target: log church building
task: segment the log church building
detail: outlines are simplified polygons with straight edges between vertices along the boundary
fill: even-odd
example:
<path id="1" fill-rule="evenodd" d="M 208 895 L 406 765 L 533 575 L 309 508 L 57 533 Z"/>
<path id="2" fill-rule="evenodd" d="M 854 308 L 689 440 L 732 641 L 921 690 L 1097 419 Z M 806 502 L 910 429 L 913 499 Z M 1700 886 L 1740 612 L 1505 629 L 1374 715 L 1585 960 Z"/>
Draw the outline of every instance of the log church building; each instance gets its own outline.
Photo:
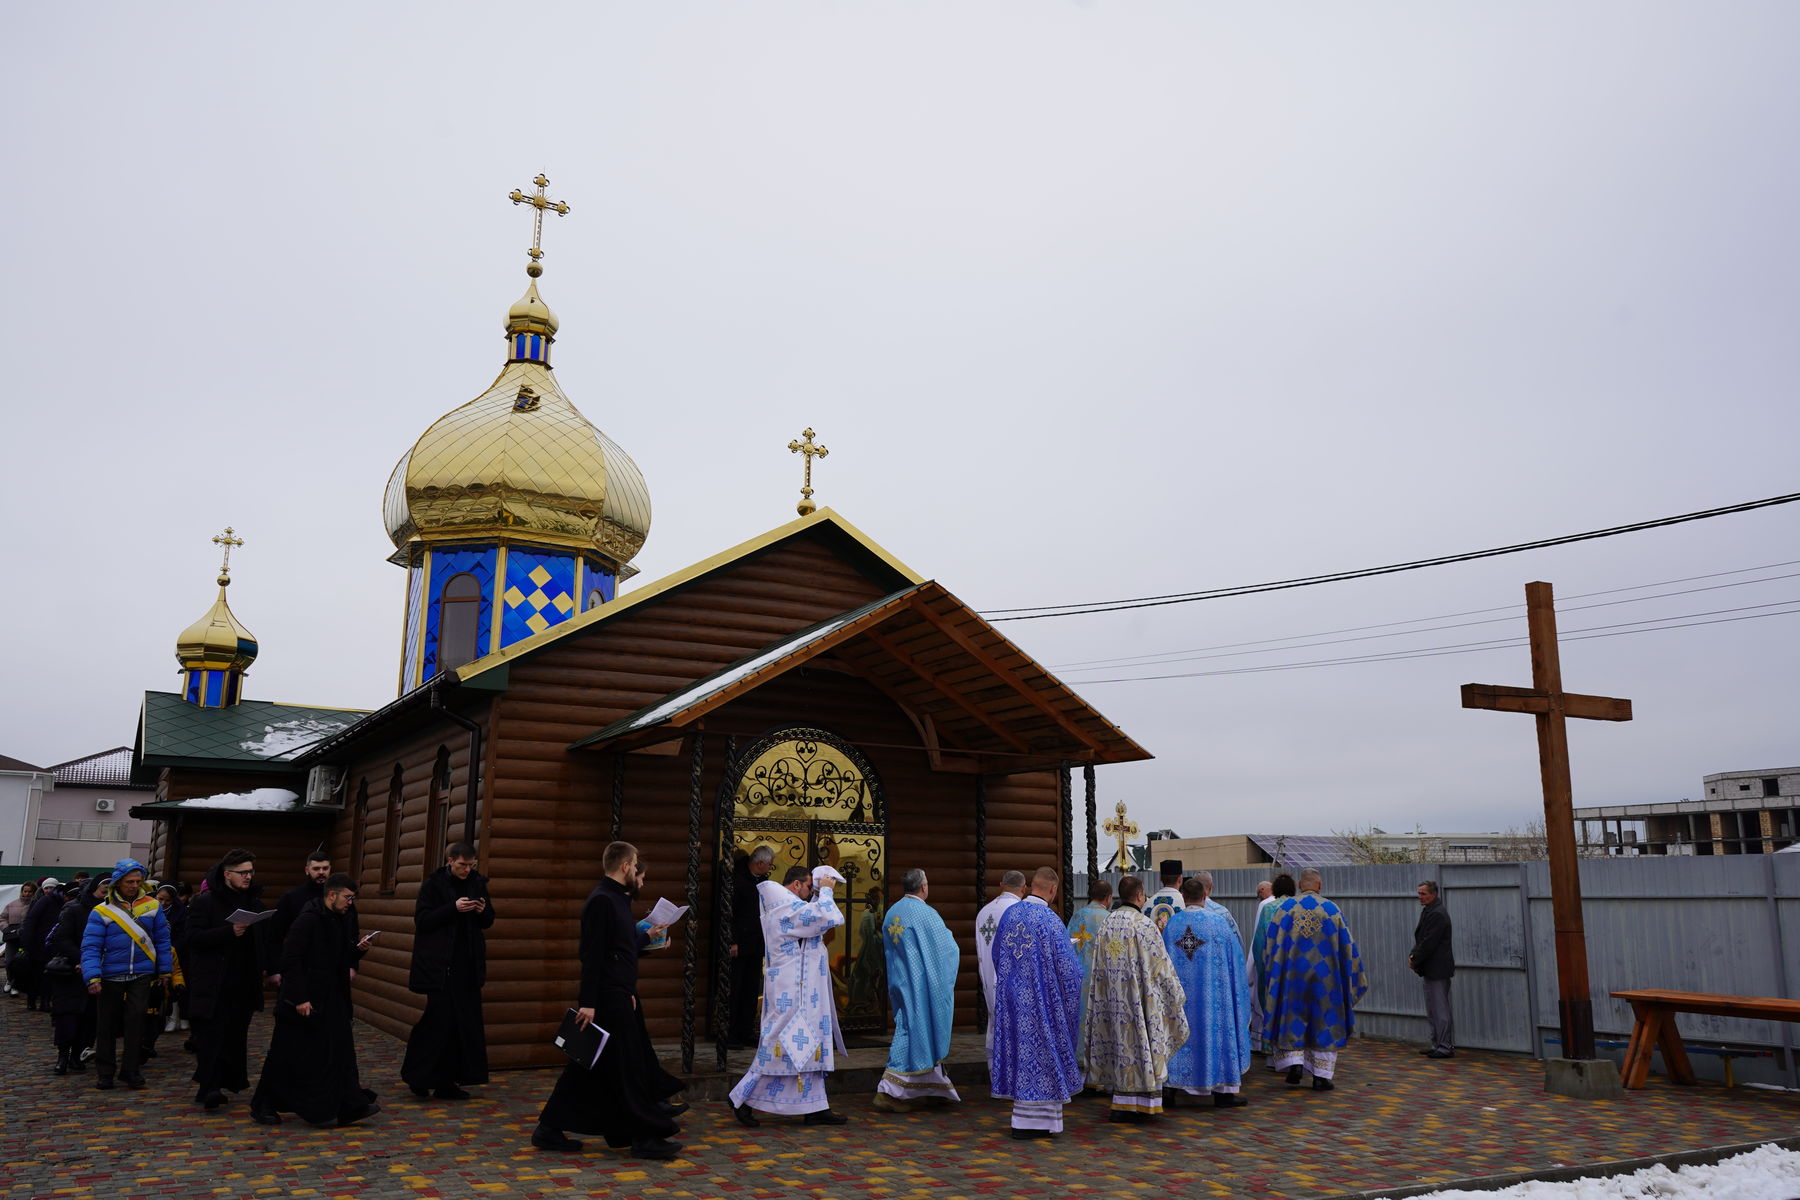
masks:
<path id="1" fill-rule="evenodd" d="M 438 419 L 398 458 L 382 507 L 405 583 L 397 698 L 373 712 L 277 704 L 244 695 L 258 644 L 228 606 L 230 530 L 215 605 L 177 640 L 182 690 L 146 693 L 135 748 L 138 777 L 155 783 L 155 799 L 131 811 L 156 822 L 149 865 L 159 878 L 196 880 L 234 845 L 255 851 L 265 887 L 281 891 L 319 844 L 360 882 L 361 927 L 386 931 L 357 974 L 358 1016 L 403 1037 L 423 1006 L 407 988 L 414 897 L 453 841 L 473 843 L 496 905 L 484 999 L 491 1064 L 500 1069 L 560 1062 L 549 1040 L 575 992 L 578 915 L 609 840 L 635 842 L 649 870 L 642 908 L 660 895 L 693 907 L 665 948 L 646 956 L 640 986 L 652 1038 L 723 1057 L 731 862 L 760 844 L 776 848 L 778 865 L 832 863 L 849 881 L 837 896 L 848 920 L 833 936 L 831 962 L 844 1028 L 880 1036 L 887 1023 L 878 927 L 907 867 L 929 872 L 932 900 L 965 947 L 956 1014 L 964 1028 L 979 1021 L 972 921 L 1004 870 L 1054 864 L 1069 875 L 1079 806 L 1094 846 L 1094 767 L 1150 755 L 938 583 L 923 577 L 805 491 L 799 518 L 648 585 L 624 587 L 651 526 L 650 492 L 632 458 L 585 418 L 559 386 L 550 363 L 559 320 L 538 293 L 541 255 L 534 242 L 526 292 L 505 316 L 505 363 L 490 387 Z M 537 193 L 513 200 L 558 211 L 539 176 Z"/>

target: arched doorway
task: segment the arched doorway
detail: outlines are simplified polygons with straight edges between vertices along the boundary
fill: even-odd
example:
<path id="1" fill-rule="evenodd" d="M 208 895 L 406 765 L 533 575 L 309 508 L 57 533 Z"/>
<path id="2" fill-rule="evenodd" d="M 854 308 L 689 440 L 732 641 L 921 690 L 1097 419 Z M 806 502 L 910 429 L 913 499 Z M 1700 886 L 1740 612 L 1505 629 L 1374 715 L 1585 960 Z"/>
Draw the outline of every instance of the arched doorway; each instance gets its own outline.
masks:
<path id="1" fill-rule="evenodd" d="M 847 883 L 834 894 L 846 923 L 826 938 L 840 1023 L 846 1031 L 883 1029 L 888 1015 L 881 923 L 886 903 L 885 797 L 877 772 L 853 744 L 818 728 L 792 727 L 775 730 L 748 745 L 734 758 L 727 778 L 733 800 L 732 843 L 733 858 L 766 844 L 776 851 L 772 878 L 778 883 L 789 866 L 830 864 L 843 875 Z"/>

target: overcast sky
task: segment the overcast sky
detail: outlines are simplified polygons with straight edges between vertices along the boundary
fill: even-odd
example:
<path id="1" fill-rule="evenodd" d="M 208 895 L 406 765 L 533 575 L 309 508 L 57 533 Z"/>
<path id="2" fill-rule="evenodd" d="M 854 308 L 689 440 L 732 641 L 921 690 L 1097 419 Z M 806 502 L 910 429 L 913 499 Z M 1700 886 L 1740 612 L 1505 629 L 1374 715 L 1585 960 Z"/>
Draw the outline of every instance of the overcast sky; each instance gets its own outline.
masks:
<path id="1" fill-rule="evenodd" d="M 218 529 L 240 530 L 232 606 L 262 644 L 248 696 L 372 708 L 394 696 L 403 588 L 379 515 L 393 463 L 435 418 L 484 390 L 503 361 L 502 315 L 522 290 L 530 219 L 504 197 L 542 170 L 574 211 L 547 228 L 544 295 L 563 319 L 556 360 L 563 389 L 644 469 L 656 508 L 641 583 L 791 519 L 800 473 L 785 443 L 810 424 L 832 452 L 814 475 L 819 500 L 980 610 L 1157 594 L 1353 568 L 1591 529 L 1796 491 L 1800 172 L 1800 8 L 1790 4 L 1243 5 L 975 0 L 757 3 L 9 5 L 0 17 L 4 265 L 6 627 L 14 635 L 0 752 L 44 765 L 130 741 L 144 690 L 176 688 L 173 638 L 212 603 Z M 1520 827 L 1541 809 L 1530 720 L 1459 709 L 1459 684 L 1530 682 L 1522 649 L 1257 673 L 1098 683 L 1469 642 L 1524 632 L 1520 616 L 1504 623 L 1244 656 L 1061 673 L 1158 759 L 1101 771 L 1101 799 L 1182 834 Z M 1480 563 L 1248 598 L 1000 626 L 1046 665 L 1190 651 L 1520 604 L 1526 580 L 1553 580 L 1560 598 L 1720 572 L 1744 573 L 1597 598 L 1611 600 L 1800 572 L 1793 506 Z M 1682 799 L 1711 771 L 1794 765 L 1800 618 L 1777 616 L 1564 644 L 1566 686 L 1635 701 L 1632 724 L 1578 723 L 1571 733 L 1577 804 Z M 1751 606 L 1786 615 L 1800 578 L 1564 613 L 1565 630 Z"/>

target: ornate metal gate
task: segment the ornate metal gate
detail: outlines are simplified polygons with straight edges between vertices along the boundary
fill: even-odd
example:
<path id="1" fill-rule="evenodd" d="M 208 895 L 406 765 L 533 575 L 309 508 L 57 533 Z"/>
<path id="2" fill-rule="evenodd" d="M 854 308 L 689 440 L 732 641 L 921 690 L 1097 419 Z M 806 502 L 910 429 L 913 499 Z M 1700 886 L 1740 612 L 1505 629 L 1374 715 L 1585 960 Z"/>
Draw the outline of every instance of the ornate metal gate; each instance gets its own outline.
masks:
<path id="1" fill-rule="evenodd" d="M 841 1024 L 846 1031 L 883 1029 L 888 1015 L 881 925 L 885 903 L 885 797 L 876 770 L 852 744 L 822 729 L 792 727 L 775 730 L 747 746 L 728 767 L 727 784 L 733 795 L 732 852 L 746 855 L 762 844 L 773 848 L 776 856 L 771 878 L 779 882 L 789 866 L 829 864 L 843 875 L 847 883 L 834 894 L 846 923 L 825 938 Z"/>

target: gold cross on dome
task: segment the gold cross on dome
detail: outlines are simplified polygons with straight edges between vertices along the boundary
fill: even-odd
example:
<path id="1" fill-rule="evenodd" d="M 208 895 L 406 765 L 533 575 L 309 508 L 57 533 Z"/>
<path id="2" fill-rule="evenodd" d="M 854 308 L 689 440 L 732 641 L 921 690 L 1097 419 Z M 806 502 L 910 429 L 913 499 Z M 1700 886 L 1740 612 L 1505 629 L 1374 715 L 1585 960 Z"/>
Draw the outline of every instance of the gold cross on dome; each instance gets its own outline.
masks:
<path id="1" fill-rule="evenodd" d="M 232 527 L 226 527 L 221 535 L 216 535 L 211 539 L 214 544 L 220 545 L 223 549 L 223 555 L 220 576 L 221 584 L 225 583 L 229 576 L 229 559 L 232 549 L 245 544 L 243 539 L 233 536 L 235 531 Z"/>
<path id="2" fill-rule="evenodd" d="M 1122 800 L 1117 803 L 1114 816 L 1101 825 L 1102 832 L 1116 839 L 1119 845 L 1118 856 L 1118 869 L 1124 871 L 1129 869 L 1128 841 L 1140 832 L 1139 826 L 1127 818 L 1126 804 Z"/>
<path id="3" fill-rule="evenodd" d="M 812 500 L 814 490 L 811 485 L 811 473 L 814 457 L 823 458 L 829 454 L 829 450 L 821 444 L 814 444 L 815 430 L 808 428 L 803 431 L 802 440 L 791 441 L 788 445 L 790 452 L 801 453 L 804 457 L 805 466 L 803 484 L 801 491 L 802 499 L 796 507 L 800 515 L 805 516 L 816 510 L 816 506 Z"/>
<path id="4" fill-rule="evenodd" d="M 515 188 L 508 196 L 514 204 L 528 204 L 533 207 L 534 225 L 533 242 L 528 254 L 532 260 L 527 272 L 535 276 L 542 272 L 538 262 L 543 256 L 541 248 L 541 235 L 544 211 L 549 210 L 564 216 L 570 211 L 570 206 L 564 202 L 550 200 L 545 193 L 550 181 L 541 172 L 533 181 L 537 189 L 535 193 L 529 194 Z"/>

